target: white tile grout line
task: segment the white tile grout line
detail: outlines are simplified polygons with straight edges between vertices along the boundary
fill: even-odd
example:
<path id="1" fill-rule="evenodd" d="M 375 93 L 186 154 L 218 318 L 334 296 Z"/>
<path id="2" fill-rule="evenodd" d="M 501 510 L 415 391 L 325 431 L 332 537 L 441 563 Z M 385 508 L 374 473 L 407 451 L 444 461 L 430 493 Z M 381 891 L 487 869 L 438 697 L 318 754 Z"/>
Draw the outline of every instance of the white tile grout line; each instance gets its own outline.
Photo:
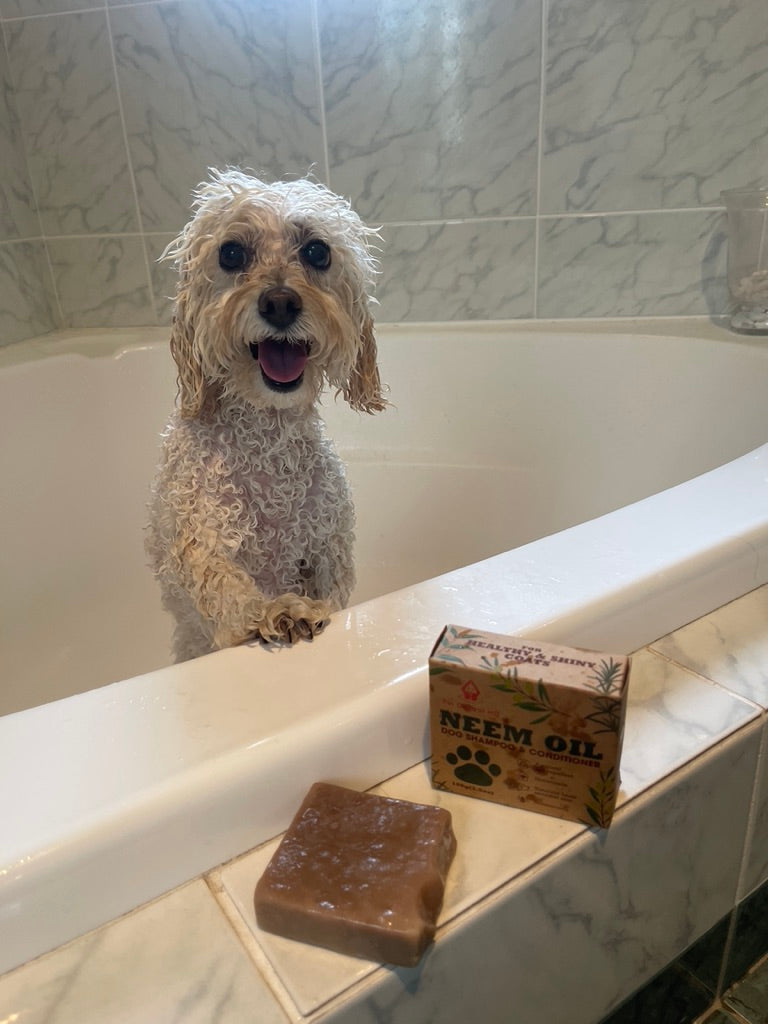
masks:
<path id="1" fill-rule="evenodd" d="M 321 134 L 321 141 L 323 157 L 323 179 L 329 188 L 331 187 L 330 170 L 325 101 L 325 91 L 323 85 L 322 53 L 319 18 L 319 0 L 312 0 L 311 9 L 313 44 L 316 66 L 316 84 L 318 97 Z"/>
<path id="2" fill-rule="evenodd" d="M 572 212 L 488 216 L 484 217 L 419 219 L 403 221 L 394 220 L 381 222 L 381 228 L 436 227 L 491 224 L 512 222 L 551 221 L 560 219 L 581 220 L 657 214 L 681 214 L 723 212 L 720 207 L 700 207 L 616 211 Z M 66 240 L 123 237 L 136 237 L 140 238 L 159 237 L 174 238 L 178 232 L 174 230 L 160 231 L 139 229 L 134 231 L 99 232 L 46 235 L 41 225 L 41 233 L 36 236 L 0 239 L 0 245 L 12 244 L 21 242 L 40 241 L 44 242 Z M 129 169 L 134 190 L 134 197 L 138 202 L 132 166 L 129 161 Z"/>
<path id="3" fill-rule="evenodd" d="M 142 232 L 137 231 L 96 232 L 84 234 L 67 234 L 47 235 L 43 234 L 0 240 L 0 245 L 11 245 L 25 243 L 40 242 L 45 244 L 59 242 L 122 239 L 161 238 L 173 239 L 176 233 L 171 231 L 163 232 Z"/>
<path id="4" fill-rule="evenodd" d="M 96 4 L 86 7 L 73 7 L 73 9 L 64 11 L 46 11 L 34 13 L 7 16 L 0 18 L 1 22 L 9 24 L 16 22 L 40 20 L 46 18 L 60 18 L 69 15 L 78 15 L 92 13 L 103 12 L 106 7 L 106 0 L 102 0 L 101 4 Z"/>
<path id="5" fill-rule="evenodd" d="M 717 1011 L 721 1013 L 728 1024 L 750 1024 L 742 1016 L 735 1011 L 727 1007 L 717 998 L 713 1003 L 703 1014 L 696 1018 L 693 1024 L 707 1024 L 711 1019 L 711 1015 Z"/>
<path id="6" fill-rule="evenodd" d="M 8 23 L 49 18 L 60 18 L 74 14 L 78 15 L 102 12 L 107 9 L 131 9 L 140 7 L 157 6 L 182 2 L 192 2 L 192 0 L 139 0 L 122 2 L 118 0 L 110 3 L 106 0 L 95 2 L 88 6 L 74 6 L 70 9 L 59 11 L 45 11 L 37 13 L 4 16 L 0 16 L 0 22 Z"/>
<path id="7" fill-rule="evenodd" d="M 541 220 L 541 191 L 543 156 L 543 142 L 545 118 L 547 55 L 548 0 L 542 0 L 540 31 L 540 66 L 539 105 L 536 178 L 535 186 L 536 190 L 533 270 L 532 295 L 532 314 L 535 319 L 538 315 L 539 299 L 539 271 Z"/>
<path id="8" fill-rule="evenodd" d="M 702 206 L 700 207 L 658 208 L 615 210 L 540 212 L 532 214 L 493 215 L 461 218 L 456 217 L 384 221 L 382 227 L 420 227 L 494 223 L 516 221 L 592 220 L 606 218 L 643 216 L 648 215 L 705 214 L 725 212 L 725 208 L 718 206 Z"/>
<path id="9" fill-rule="evenodd" d="M 202 878 L 242 947 L 261 976 L 285 1015 L 292 1024 L 298 1024 L 305 1019 L 273 966 L 248 926 L 228 892 L 221 878 L 221 869 L 217 868 L 203 875 Z"/>

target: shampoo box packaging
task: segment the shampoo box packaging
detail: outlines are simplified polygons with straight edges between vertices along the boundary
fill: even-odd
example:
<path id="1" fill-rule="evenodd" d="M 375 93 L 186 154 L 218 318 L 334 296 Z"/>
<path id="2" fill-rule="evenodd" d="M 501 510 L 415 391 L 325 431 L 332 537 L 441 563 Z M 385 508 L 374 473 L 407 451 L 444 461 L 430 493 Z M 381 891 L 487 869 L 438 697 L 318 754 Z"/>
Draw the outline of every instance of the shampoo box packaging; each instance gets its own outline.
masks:
<path id="1" fill-rule="evenodd" d="M 446 625 L 429 658 L 432 781 L 434 787 L 605 828 L 610 824 L 616 803 L 630 661 L 627 656 L 577 649 Z"/>

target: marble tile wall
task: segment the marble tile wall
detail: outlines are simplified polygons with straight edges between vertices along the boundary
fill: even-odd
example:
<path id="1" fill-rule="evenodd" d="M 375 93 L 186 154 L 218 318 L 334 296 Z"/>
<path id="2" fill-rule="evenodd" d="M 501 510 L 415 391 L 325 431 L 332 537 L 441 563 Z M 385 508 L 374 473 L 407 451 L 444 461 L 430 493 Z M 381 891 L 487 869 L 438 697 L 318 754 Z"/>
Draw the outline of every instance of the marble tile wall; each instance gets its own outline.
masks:
<path id="1" fill-rule="evenodd" d="M 48 262 L 27 168 L 19 114 L 12 86 L 7 50 L 0 46 L 0 345 L 52 330 L 57 321 L 53 301 L 51 272 Z"/>
<path id="2" fill-rule="evenodd" d="M 190 190 L 212 166 L 238 164 L 270 177 L 309 172 L 348 196 L 367 219 L 383 226 L 384 248 L 380 320 L 439 320 L 526 317 L 698 315 L 726 313 L 723 188 L 759 182 L 768 162 L 768 127 L 763 108 L 768 79 L 768 10 L 763 0 L 643 0 L 306 0 L 0 0 L 0 345 L 59 326 L 140 325 L 166 322 L 172 281 L 153 264 L 187 217 Z"/>

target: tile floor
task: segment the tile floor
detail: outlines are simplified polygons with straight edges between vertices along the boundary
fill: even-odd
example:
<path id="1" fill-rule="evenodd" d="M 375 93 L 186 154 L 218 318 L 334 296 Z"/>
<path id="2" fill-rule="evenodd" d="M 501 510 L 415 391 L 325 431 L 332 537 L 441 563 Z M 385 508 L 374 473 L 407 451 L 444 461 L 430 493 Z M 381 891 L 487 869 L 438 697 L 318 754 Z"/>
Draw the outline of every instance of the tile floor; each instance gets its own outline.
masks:
<path id="1" fill-rule="evenodd" d="M 768 958 L 764 958 L 748 975 L 729 989 L 723 999 L 725 1023 L 731 1024 L 731 1018 L 738 1024 L 765 1024 L 768 1020 Z M 716 1024 L 716 1018 L 708 1018 L 708 1024 Z"/>

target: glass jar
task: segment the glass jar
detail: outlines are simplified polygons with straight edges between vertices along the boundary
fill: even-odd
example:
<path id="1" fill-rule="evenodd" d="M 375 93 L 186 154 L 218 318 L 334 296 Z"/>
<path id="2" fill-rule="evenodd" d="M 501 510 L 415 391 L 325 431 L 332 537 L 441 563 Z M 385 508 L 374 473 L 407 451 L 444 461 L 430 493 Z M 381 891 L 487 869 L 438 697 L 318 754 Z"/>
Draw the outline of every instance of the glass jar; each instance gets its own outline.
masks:
<path id="1" fill-rule="evenodd" d="M 728 221 L 728 247 L 727 274 L 728 288 L 732 306 L 730 325 L 735 329 L 743 331 L 768 332 L 768 188 L 738 188 L 724 191 L 720 194 L 726 206 Z"/>

